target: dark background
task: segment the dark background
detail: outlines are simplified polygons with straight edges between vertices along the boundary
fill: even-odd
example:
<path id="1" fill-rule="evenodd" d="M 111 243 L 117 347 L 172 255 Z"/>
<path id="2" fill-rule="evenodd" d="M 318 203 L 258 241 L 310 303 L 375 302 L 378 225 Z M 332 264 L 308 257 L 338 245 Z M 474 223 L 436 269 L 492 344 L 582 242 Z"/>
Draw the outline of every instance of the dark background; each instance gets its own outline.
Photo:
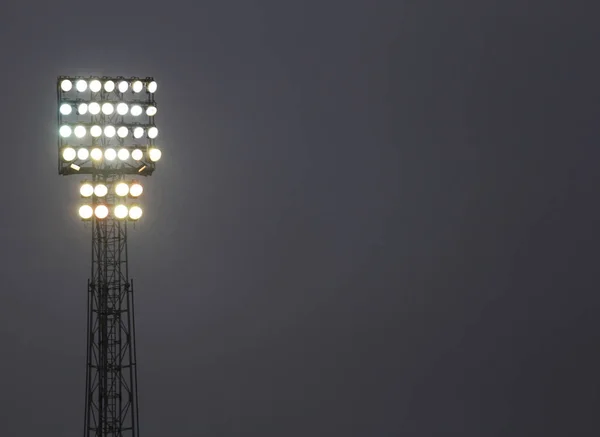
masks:
<path id="1" fill-rule="evenodd" d="M 157 120 L 164 152 L 155 175 L 145 182 L 145 218 L 130 235 L 130 269 L 136 282 L 141 431 L 143 437 L 252 436 L 531 436 L 598 435 L 599 385 L 598 198 L 599 32 L 593 2 L 525 1 L 339 1 L 53 2 L 4 0 L 0 5 L 1 146 L 4 151 L 0 192 L 0 434 L 13 437 L 81 435 L 83 422 L 86 288 L 90 267 L 90 231 L 76 218 L 78 180 L 56 175 L 56 76 L 61 75 L 153 75 L 159 83 Z"/>

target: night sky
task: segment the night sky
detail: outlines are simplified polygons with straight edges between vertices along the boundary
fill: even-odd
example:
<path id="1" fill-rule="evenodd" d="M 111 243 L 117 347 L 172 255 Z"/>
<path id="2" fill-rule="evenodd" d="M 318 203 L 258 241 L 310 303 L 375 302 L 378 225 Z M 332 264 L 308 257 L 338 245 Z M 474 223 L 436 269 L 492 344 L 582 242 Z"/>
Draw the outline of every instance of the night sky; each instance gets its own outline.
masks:
<path id="1" fill-rule="evenodd" d="M 83 431 L 87 278 L 90 272 L 91 232 L 77 217 L 79 178 L 57 175 L 56 77 L 60 75 L 154 75 L 159 85 L 157 118 L 163 155 L 154 175 L 144 181 L 144 218 L 129 235 L 130 272 L 135 282 L 141 437 L 258 436 L 262 437 L 529 436 L 593 436 L 600 434 L 599 206 L 600 29 L 591 2 L 543 1 L 265 0 L 92 2 L 3 0 L 0 6 L 0 67 L 3 164 L 0 181 L 0 434 L 13 437 L 81 435 Z"/>

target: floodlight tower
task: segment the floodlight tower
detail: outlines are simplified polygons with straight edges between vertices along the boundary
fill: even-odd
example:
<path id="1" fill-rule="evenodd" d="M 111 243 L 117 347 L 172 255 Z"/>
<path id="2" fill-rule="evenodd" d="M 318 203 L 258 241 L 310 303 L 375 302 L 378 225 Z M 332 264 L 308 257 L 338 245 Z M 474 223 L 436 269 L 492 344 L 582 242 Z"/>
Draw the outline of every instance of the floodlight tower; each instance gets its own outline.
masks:
<path id="1" fill-rule="evenodd" d="M 87 355 L 84 437 L 139 437 L 133 280 L 129 277 L 127 243 L 127 222 L 136 222 L 142 217 L 142 210 L 138 201 L 144 190 L 138 179 L 152 174 L 162 153 L 155 143 L 159 132 L 154 123 L 157 108 L 154 96 L 158 86 L 152 77 L 83 77 L 59 76 L 57 82 L 58 104 L 58 171 L 60 175 L 84 175 L 80 188 L 80 195 L 83 201 L 78 211 L 82 220 L 91 223 L 92 239 L 91 277 L 88 281 Z"/>

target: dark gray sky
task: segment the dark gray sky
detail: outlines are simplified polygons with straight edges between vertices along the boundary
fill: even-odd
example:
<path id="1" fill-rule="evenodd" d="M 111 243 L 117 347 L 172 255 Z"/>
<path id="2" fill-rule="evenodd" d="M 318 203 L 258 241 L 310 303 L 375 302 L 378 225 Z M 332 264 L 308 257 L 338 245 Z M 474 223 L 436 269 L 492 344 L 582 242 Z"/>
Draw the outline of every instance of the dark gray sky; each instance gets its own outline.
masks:
<path id="1" fill-rule="evenodd" d="M 339 1 L 53 2 L 4 0 L 0 6 L 0 81 L 3 85 L 0 124 L 5 155 L 0 188 L 0 420 L 3 436 L 80 436 L 83 422 L 86 292 L 90 263 L 90 232 L 76 219 L 77 180 L 56 175 L 56 76 L 65 74 L 152 75 L 158 80 L 159 125 L 164 152 L 158 170 L 146 183 L 144 219 L 130 237 L 130 269 L 136 282 L 141 430 L 143 437 L 254 436 L 598 436 L 600 342 L 598 277 L 600 64 L 598 58 L 599 29 L 593 11 L 582 2 L 536 1 Z"/>

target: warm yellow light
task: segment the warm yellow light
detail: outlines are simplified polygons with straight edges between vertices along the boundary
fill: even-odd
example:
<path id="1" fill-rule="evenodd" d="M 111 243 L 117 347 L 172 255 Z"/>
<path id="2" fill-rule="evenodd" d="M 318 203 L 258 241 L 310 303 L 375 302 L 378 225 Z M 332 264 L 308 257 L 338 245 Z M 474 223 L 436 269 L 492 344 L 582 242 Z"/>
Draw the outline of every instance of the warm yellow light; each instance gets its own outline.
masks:
<path id="1" fill-rule="evenodd" d="M 160 160 L 162 154 L 160 150 L 156 148 L 150 148 L 148 154 L 149 152 L 149 158 L 152 162 L 156 162 L 159 160 Z"/>
<path id="2" fill-rule="evenodd" d="M 114 209 L 114 213 L 115 217 L 119 219 L 123 219 L 127 217 L 129 211 L 128 210 L 127 206 L 126 206 L 122 204 L 118 204 L 120 205 L 116 205 Z"/>
<path id="3" fill-rule="evenodd" d="M 103 152 L 102 151 L 100 148 L 93 148 L 90 153 L 91 159 L 95 161 L 99 161 L 101 160 L 103 156 Z"/>
<path id="4" fill-rule="evenodd" d="M 138 220 L 142 215 L 142 210 L 139 206 L 135 205 L 137 206 L 132 206 L 129 210 L 129 218 L 133 220 Z"/>
<path id="5" fill-rule="evenodd" d="M 138 149 L 134 149 L 131 154 L 132 159 L 136 160 L 134 161 L 139 161 L 143 158 L 143 154 L 142 150 Z"/>
<path id="6" fill-rule="evenodd" d="M 97 184 L 94 188 L 94 194 L 98 197 L 103 197 L 107 195 L 108 191 L 108 189 L 106 185 L 101 183 L 99 184 Z"/>
<path id="7" fill-rule="evenodd" d="M 108 208 L 104 205 L 97 205 L 94 212 L 97 218 L 102 219 L 106 218 L 108 215 Z"/>
<path id="8" fill-rule="evenodd" d="M 93 210 L 91 206 L 89 205 L 82 205 L 79 209 L 79 214 L 82 219 L 86 220 L 91 218 L 93 214 Z"/>
<path id="9" fill-rule="evenodd" d="M 68 162 L 73 161 L 76 157 L 77 153 L 76 153 L 75 149 L 74 149 L 70 147 L 66 147 L 63 151 L 62 155 L 63 159 L 64 160 Z"/>
<path id="10" fill-rule="evenodd" d="M 117 155 L 119 159 L 119 160 L 124 161 L 128 160 L 130 155 L 129 149 L 123 148 L 119 150 Z"/>
<path id="11" fill-rule="evenodd" d="M 71 90 L 72 88 L 72 83 L 70 80 L 66 79 L 62 81 L 60 86 L 61 86 L 62 91 L 67 92 Z"/>
<path id="12" fill-rule="evenodd" d="M 95 93 L 99 92 L 101 90 L 102 86 L 99 80 L 92 80 L 89 85 L 90 90 Z"/>
<path id="13" fill-rule="evenodd" d="M 128 195 L 129 193 L 129 186 L 124 182 L 119 182 L 115 187 L 115 193 L 119 196 L 123 197 Z"/>
<path id="14" fill-rule="evenodd" d="M 136 182 L 134 182 L 129 189 L 129 194 L 133 197 L 139 197 L 143 192 L 143 188 L 141 184 Z"/>
<path id="15" fill-rule="evenodd" d="M 94 192 L 94 190 L 93 186 L 89 183 L 83 183 L 80 187 L 80 195 L 85 198 L 91 197 Z"/>

